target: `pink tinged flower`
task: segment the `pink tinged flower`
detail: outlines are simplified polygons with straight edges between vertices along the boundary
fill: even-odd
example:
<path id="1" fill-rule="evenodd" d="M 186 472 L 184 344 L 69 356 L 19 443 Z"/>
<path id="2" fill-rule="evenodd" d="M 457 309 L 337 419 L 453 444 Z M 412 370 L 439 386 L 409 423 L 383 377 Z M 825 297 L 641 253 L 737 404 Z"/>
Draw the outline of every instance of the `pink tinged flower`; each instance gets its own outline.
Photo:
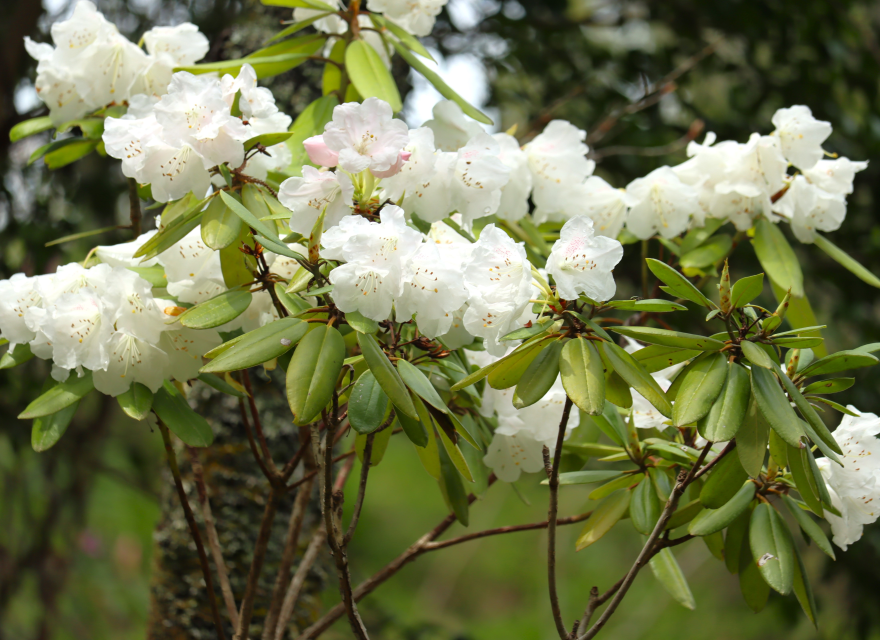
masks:
<path id="1" fill-rule="evenodd" d="M 323 140 L 330 149 L 338 154 L 338 165 L 350 173 L 358 173 L 367 169 L 375 173 L 389 171 L 399 160 L 399 154 L 409 142 L 408 127 L 402 120 L 394 119 L 392 110 L 389 104 L 376 98 L 368 98 L 362 104 L 354 103 L 346 103 L 338 106 L 334 109 L 332 121 L 326 125 Z"/>
<path id="2" fill-rule="evenodd" d="M 328 147 L 322 135 L 318 135 L 306 139 L 303 144 L 310 159 L 314 164 L 325 167 L 335 167 L 339 162 L 339 154 Z"/>
<path id="3" fill-rule="evenodd" d="M 412 155 L 412 153 L 405 150 L 401 150 L 396 161 L 388 170 L 382 171 L 376 170 L 372 171 L 373 175 L 378 178 L 389 178 L 398 173 L 401 169 L 406 161 L 408 161 Z"/>

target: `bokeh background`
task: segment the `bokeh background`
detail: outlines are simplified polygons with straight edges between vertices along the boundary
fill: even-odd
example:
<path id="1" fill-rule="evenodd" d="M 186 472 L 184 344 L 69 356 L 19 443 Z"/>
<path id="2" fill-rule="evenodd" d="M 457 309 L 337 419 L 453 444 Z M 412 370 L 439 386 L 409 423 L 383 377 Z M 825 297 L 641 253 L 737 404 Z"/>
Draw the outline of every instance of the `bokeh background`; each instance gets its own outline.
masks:
<path id="1" fill-rule="evenodd" d="M 683 138 L 697 120 L 720 137 L 745 141 L 751 131 L 770 132 L 770 116 L 779 107 L 803 103 L 835 127 L 826 148 L 856 160 L 880 158 L 880 3 L 867 0 L 763 0 L 628 2 L 609 0 L 451 0 L 427 43 L 437 54 L 440 72 L 456 90 L 495 117 L 497 131 L 515 127 L 524 140 L 557 116 L 586 129 L 602 176 L 619 187 L 659 166 L 684 160 Z M 31 450 L 29 425 L 15 419 L 49 374 L 44 362 L 35 360 L 0 377 L 0 639 L 143 639 L 149 615 L 154 526 L 160 521 L 163 478 L 160 434 L 125 418 L 114 402 L 96 394 L 82 405 L 67 434 L 52 450 L 38 455 Z M 60 236 L 127 222 L 127 189 L 117 162 L 94 155 L 51 174 L 40 161 L 27 167 L 28 156 L 47 136 L 8 145 L 8 131 L 16 122 L 43 113 L 33 89 L 34 66 L 21 45 L 24 36 L 47 41 L 50 25 L 70 12 L 69 0 L 3 0 L 0 35 L 0 278 L 53 271 L 58 264 L 81 259 L 93 244 L 126 241 L 126 230 L 46 248 L 44 244 Z M 683 610 L 645 571 L 604 633 L 608 638 L 880 638 L 880 527 L 868 528 L 864 538 L 832 564 L 815 549 L 805 549 L 808 571 L 818 595 L 819 630 L 812 629 L 793 598 L 772 597 L 764 614 L 752 615 L 740 597 L 738 584 L 698 541 L 677 553 L 696 597 L 697 611 Z M 370 597 L 362 607 L 369 627 L 383 639 L 542 640 L 554 637 L 547 603 L 543 532 L 528 532 L 474 542 L 420 558 Z M 445 509 L 434 482 L 424 472 L 406 441 L 394 441 L 381 465 L 372 474 L 362 522 L 351 550 L 355 581 L 377 570 L 443 517 Z M 213 43 L 208 59 L 236 57 L 256 49 L 290 13 L 249 0 L 97 0 L 98 7 L 134 42 L 151 25 L 194 21 Z M 880 293 L 849 274 L 816 249 L 794 243 L 805 270 L 806 287 L 832 351 L 879 340 Z M 630 565 L 640 545 L 634 531 L 612 535 L 577 555 L 572 551 L 577 525 L 560 532 L 562 608 L 570 619 L 579 614 L 592 584 L 606 589 Z M 880 226 L 874 211 L 880 195 L 880 159 L 858 175 L 844 226 L 829 237 L 876 273 L 880 273 Z M 510 486 L 496 486 L 473 508 L 471 529 L 544 520 L 546 499 L 535 475 Z M 316 95 L 322 68 L 306 65 L 270 81 L 280 106 L 295 117 Z M 405 117 L 413 127 L 428 118 L 437 93 L 396 65 L 395 70 L 406 96 Z M 866 371 L 838 400 L 880 414 L 880 372 Z M 631 246 L 617 274 L 621 295 L 637 291 L 638 249 Z M 760 271 L 748 244 L 738 249 L 730 267 L 736 277 Z M 562 514 L 573 514 L 589 508 L 585 490 L 575 487 L 563 493 Z M 668 81 L 645 109 L 632 109 L 657 83 Z M 329 639 L 351 637 L 343 622 L 326 634 Z M 331 587 L 322 597 L 330 605 L 339 598 Z M 599 127 L 612 114 L 621 114 L 607 130 Z"/>

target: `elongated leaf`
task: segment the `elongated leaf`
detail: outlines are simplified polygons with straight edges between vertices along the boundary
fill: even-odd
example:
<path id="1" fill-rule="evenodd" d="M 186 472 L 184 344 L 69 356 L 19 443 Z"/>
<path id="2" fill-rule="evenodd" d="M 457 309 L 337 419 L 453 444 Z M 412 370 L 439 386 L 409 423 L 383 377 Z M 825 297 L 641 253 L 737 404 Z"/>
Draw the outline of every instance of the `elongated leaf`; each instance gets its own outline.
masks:
<path id="1" fill-rule="evenodd" d="M 432 421 L 421 418 L 416 420 L 400 412 L 397 415 L 397 419 L 409 439 L 419 448 L 423 448 L 429 446 L 429 434 L 430 436 L 430 442 L 434 440 Z M 413 401 L 417 411 L 423 403 L 416 397 Z M 422 412 L 427 416 L 427 411 Z"/>
<path id="2" fill-rule="evenodd" d="M 72 420 L 79 405 L 79 400 L 52 414 L 34 419 L 32 427 L 31 440 L 32 448 L 39 453 L 45 451 L 58 442 L 65 432 Z"/>
<path id="3" fill-rule="evenodd" d="M 589 500 L 601 500 L 621 489 L 625 489 L 630 490 L 642 482 L 646 477 L 642 474 L 628 474 L 616 479 L 608 482 L 591 491 L 588 495 Z"/>
<path id="4" fill-rule="evenodd" d="M 10 141 L 14 143 L 22 139 L 42 132 L 50 129 L 54 127 L 51 117 L 47 116 L 43 116 L 26 120 L 18 123 L 10 129 L 9 135 Z"/>
<path id="5" fill-rule="evenodd" d="M 370 18 L 374 24 L 379 29 L 386 28 L 403 44 L 409 49 L 421 56 L 433 62 L 436 62 L 428 51 L 415 36 L 396 24 L 389 18 L 380 14 L 375 13 L 371 13 Z"/>
<path id="6" fill-rule="evenodd" d="M 850 256 L 844 251 L 820 234 L 816 233 L 814 243 L 818 247 L 833 259 L 860 279 L 870 285 L 874 287 L 880 288 L 880 279 Z"/>
<path id="7" fill-rule="evenodd" d="M 373 444 L 370 459 L 370 467 L 376 467 L 383 459 L 392 435 L 393 435 L 393 429 L 387 428 L 373 434 Z M 355 448 L 359 460 L 363 464 L 365 456 L 365 450 L 368 436 L 363 434 L 358 434 L 355 439 Z"/>
<path id="8" fill-rule="evenodd" d="M 800 494 L 802 499 L 817 516 L 824 517 L 824 511 L 818 484 L 811 470 L 807 457 L 814 455 L 805 447 L 793 447 L 789 446 L 787 453 L 787 463 L 792 475 L 795 486 Z"/>
<path id="9" fill-rule="evenodd" d="M 295 423 L 301 426 L 307 424 L 317 418 L 332 398 L 345 356 L 345 345 L 343 337 L 336 328 L 324 325 L 320 325 L 307 333 L 297 346 L 287 370 L 287 398 L 294 417 Z"/>
<path id="10" fill-rule="evenodd" d="M 675 302 L 659 299 L 647 299 L 643 300 L 623 300 L 608 302 L 606 306 L 619 310 L 653 312 L 651 313 L 663 312 L 670 312 L 678 310 L 685 310 L 688 308 Z"/>
<path id="11" fill-rule="evenodd" d="M 467 526 L 469 522 L 469 506 L 466 492 L 461 476 L 452 461 L 445 447 L 439 447 L 436 452 L 439 458 L 440 488 L 445 501 L 456 518 L 462 525 Z"/>
<path id="12" fill-rule="evenodd" d="M 751 302 L 760 295 L 763 289 L 763 284 L 764 274 L 758 274 L 746 277 L 739 280 L 734 284 L 731 290 L 731 304 L 733 308 L 739 308 L 744 306 Z"/>
<path id="13" fill-rule="evenodd" d="M 803 394 L 831 394 L 840 392 L 851 388 L 855 382 L 855 378 L 836 378 L 816 381 L 806 386 L 803 390 Z"/>
<path id="14" fill-rule="evenodd" d="M 398 410 L 413 419 L 418 420 L 419 416 L 407 389 L 396 368 L 392 365 L 374 337 L 368 334 L 358 333 L 357 340 L 369 368 L 375 374 L 376 379 L 391 401 Z"/>
<path id="15" fill-rule="evenodd" d="M 131 386 L 128 391 L 117 396 L 117 401 L 124 412 L 130 417 L 139 421 L 144 420 L 151 410 L 153 402 L 153 394 L 150 389 L 140 383 L 135 382 Z"/>
<path id="16" fill-rule="evenodd" d="M 559 341 L 554 341 L 534 358 L 518 381 L 514 395 L 513 404 L 518 410 L 531 405 L 542 399 L 554 384 L 559 376 L 560 370 L 560 354 L 563 348 L 563 343 Z"/>
<path id="17" fill-rule="evenodd" d="M 655 379 L 629 354 L 620 347 L 613 343 L 601 343 L 602 352 L 607 358 L 615 371 L 631 386 L 653 405 L 664 416 L 671 417 L 673 409 L 665 394 Z"/>
<path id="18" fill-rule="evenodd" d="M 442 445 L 442 449 L 444 450 L 455 467 L 462 477 L 469 482 L 473 482 L 474 478 L 461 452 L 458 447 L 450 438 L 446 433 L 444 429 L 438 427 L 436 432 Z"/>
<path id="19" fill-rule="evenodd" d="M 712 468 L 708 478 L 700 491 L 700 501 L 707 509 L 718 509 L 724 506 L 728 501 L 734 497 L 748 477 L 737 456 L 728 454 Z"/>
<path id="20" fill-rule="evenodd" d="M 790 445 L 797 447 L 801 438 L 804 434 L 797 417 L 789 402 L 778 383 L 775 375 L 766 369 L 756 367 L 751 369 L 752 391 L 759 410 L 772 429 Z"/>
<path id="21" fill-rule="evenodd" d="M 443 413 L 449 412 L 445 403 L 427 377 L 417 368 L 409 362 L 401 359 L 397 361 L 397 371 L 406 386 L 431 405 Z"/>
<path id="22" fill-rule="evenodd" d="M 760 263 L 771 280 L 783 290 L 790 290 L 793 297 L 804 297 L 803 277 L 799 262 L 795 254 L 780 228 L 774 224 L 761 217 L 755 225 L 756 232 L 752 243 Z"/>
<path id="23" fill-rule="evenodd" d="M 48 152 L 44 157 L 44 161 L 50 170 L 54 170 L 72 163 L 91 153 L 99 144 L 100 140 L 76 139 L 74 142 Z"/>
<path id="24" fill-rule="evenodd" d="M 646 261 L 651 272 L 662 282 L 667 285 L 673 294 L 697 304 L 705 306 L 711 310 L 716 306 L 698 290 L 688 279 L 675 269 L 656 259 L 648 258 Z"/>
<path id="25" fill-rule="evenodd" d="M 539 339 L 532 343 L 525 344 L 507 356 L 492 365 L 487 377 L 487 382 L 492 388 L 500 390 L 516 385 L 533 360 L 539 356 L 541 352 L 551 344 L 554 338 L 547 335 L 544 339 Z"/>
<path id="26" fill-rule="evenodd" d="M 818 628 L 817 615 L 817 609 L 813 593 L 800 552 L 795 544 L 793 547 L 795 558 L 793 583 L 792 587 L 796 597 L 804 612 L 815 628 Z"/>
<path id="27" fill-rule="evenodd" d="M 361 333 L 373 334 L 377 333 L 379 324 L 376 321 L 366 318 L 357 312 L 346 312 L 346 320 L 352 328 Z"/>
<path id="28" fill-rule="evenodd" d="M 252 301 L 252 294 L 246 289 L 236 288 L 225 292 L 213 298 L 188 309 L 179 318 L 181 323 L 186 327 L 196 329 L 205 329 L 217 327 L 231 321 L 246 311 Z"/>
<path id="29" fill-rule="evenodd" d="M 18 419 L 32 419 L 54 414 L 68 406 L 79 402 L 79 400 L 94 389 L 94 384 L 91 371 L 86 370 L 81 378 L 75 372 L 70 375 L 66 381 L 55 385 L 29 404 L 22 413 L 18 415 Z"/>
<path id="30" fill-rule="evenodd" d="M 747 509 L 731 523 L 726 530 L 724 548 L 724 558 L 726 567 L 731 574 L 735 574 L 739 572 L 740 566 L 740 554 L 743 547 L 743 541 L 748 539 L 748 533 L 751 511 Z"/>
<path id="31" fill-rule="evenodd" d="M 647 343 L 682 349 L 689 349 L 703 351 L 718 351 L 724 347 L 724 343 L 718 340 L 697 335 L 649 327 L 612 327 L 612 331 Z"/>
<path id="32" fill-rule="evenodd" d="M 799 373 L 804 377 L 810 377 L 818 375 L 824 375 L 832 373 L 875 365 L 880 361 L 872 355 L 855 350 L 849 351 L 842 351 L 831 354 L 813 362 Z"/>
<path id="33" fill-rule="evenodd" d="M 759 367 L 771 370 L 775 370 L 777 366 L 763 348 L 754 342 L 748 341 L 742 341 L 740 344 L 743 354 L 751 363 Z"/>
<path id="34" fill-rule="evenodd" d="M 16 344 L 13 348 L 9 348 L 0 359 L 0 370 L 5 369 L 12 368 L 30 360 L 34 357 L 29 344 Z"/>
<path id="35" fill-rule="evenodd" d="M 274 321 L 242 336 L 235 344 L 202 367 L 201 372 L 219 372 L 234 371 L 251 367 L 267 362 L 282 355 L 294 347 L 306 333 L 309 324 L 301 320 L 289 317 Z"/>
<path id="36" fill-rule="evenodd" d="M 186 444 L 195 447 L 207 447 L 213 442 L 214 434 L 208 422 L 191 408 L 187 401 L 177 388 L 166 380 L 163 385 L 153 397 L 153 410 L 159 418 L 168 428 L 172 432 Z"/>
<path id="37" fill-rule="evenodd" d="M 732 238 L 726 234 L 719 234 L 711 238 L 700 246 L 682 255 L 679 262 L 682 268 L 686 269 L 690 268 L 703 269 L 711 266 L 723 260 L 730 253 L 732 246 Z"/>
<path id="38" fill-rule="evenodd" d="M 391 43 L 402 58 L 414 69 L 426 78 L 443 97 L 452 101 L 460 106 L 464 114 L 483 124 L 494 124 L 491 119 L 465 100 L 446 84 L 438 74 L 427 66 L 399 42 L 392 40 Z"/>
<path id="39" fill-rule="evenodd" d="M 652 532 L 661 514 L 663 507 L 651 482 L 643 481 L 633 490 L 629 510 L 633 525 L 638 532 L 648 536 Z"/>
<path id="40" fill-rule="evenodd" d="M 258 78 L 263 79 L 284 73 L 300 65 L 321 48 L 324 39 L 314 41 L 310 46 L 300 48 L 295 52 L 271 56 L 235 59 L 175 67 L 175 71 L 186 71 L 193 74 L 216 73 L 237 76 L 243 65 L 248 64 L 252 66 Z"/>
<path id="41" fill-rule="evenodd" d="M 822 530 L 818 523 L 809 516 L 806 511 L 799 507 L 795 501 L 787 495 L 783 495 L 782 498 L 788 509 L 799 525 L 805 536 L 814 541 L 821 551 L 822 551 L 834 561 L 836 558 L 832 545 Z"/>
<path id="42" fill-rule="evenodd" d="M 772 343 L 781 347 L 803 349 L 812 348 L 820 346 L 824 343 L 824 339 L 820 337 L 809 337 L 791 336 L 793 337 L 774 338 Z"/>
<path id="43" fill-rule="evenodd" d="M 753 511 L 749 530 L 749 540 L 753 558 L 764 580 L 775 590 L 783 595 L 790 593 L 793 584 L 795 559 L 792 539 L 786 523 L 775 509 L 767 503 L 759 503 Z"/>
<path id="44" fill-rule="evenodd" d="M 784 373 L 778 375 L 790 398 L 813 431 L 810 435 L 812 439 L 830 459 L 837 459 L 833 454 L 843 455 L 841 448 L 819 416 L 790 379 Z"/>
<path id="45" fill-rule="evenodd" d="M 701 354 L 701 351 L 656 345 L 650 345 L 632 353 L 633 357 L 640 362 L 647 372 L 653 373 L 674 365 L 691 359 Z"/>
<path id="46" fill-rule="evenodd" d="M 214 198 L 203 215 L 201 223 L 201 236 L 207 246 L 217 251 L 233 244 L 239 237 L 242 227 L 242 220 L 226 206 L 222 199 Z"/>
<path id="47" fill-rule="evenodd" d="M 227 374 L 223 377 L 209 373 L 203 373 L 198 376 L 199 380 L 222 393 L 238 398 L 246 398 L 248 395 L 242 386 L 236 382 Z"/>
<path id="48" fill-rule="evenodd" d="M 276 242 L 280 242 L 274 229 L 268 225 L 273 223 L 264 222 L 258 219 L 246 206 L 239 202 L 225 191 L 221 191 L 220 196 L 229 209 L 243 220 L 247 225 L 267 238 Z M 249 183 L 242 188 L 242 197 L 246 203 L 251 197 L 257 198 L 258 189 Z"/>
<path id="49" fill-rule="evenodd" d="M 693 595 L 682 570 L 670 549 L 664 548 L 650 559 L 649 565 L 654 575 L 668 593 L 680 604 L 689 610 L 695 610 L 696 604 Z"/>
<path id="50" fill-rule="evenodd" d="M 290 132 L 274 132 L 272 133 L 265 133 L 254 136 L 245 141 L 244 144 L 245 150 L 249 150 L 258 145 L 262 145 L 265 147 L 270 147 L 284 142 L 291 137 L 292 133 Z"/>
<path id="51" fill-rule="evenodd" d="M 586 471 L 580 471 L 563 473 L 559 474 L 559 485 L 579 485 L 610 481 L 619 477 L 623 474 L 619 471 L 607 470 L 588 470 Z M 549 480 L 542 480 L 541 485 L 549 485 Z"/>
<path id="52" fill-rule="evenodd" d="M 578 408 L 590 415 L 600 415 L 605 407 L 605 380 L 601 358 L 595 348 L 585 338 L 577 338 L 567 342 L 563 347 L 559 359 L 559 370 L 563 387 L 567 395 Z"/>
<path id="53" fill-rule="evenodd" d="M 134 254 L 133 258 L 140 258 L 144 261 L 149 260 L 177 244 L 200 223 L 205 205 L 209 203 L 211 197 L 199 200 L 193 199 L 191 195 L 178 202 L 183 203 L 183 210 L 178 212 L 169 222 L 165 223 L 163 213 L 163 223 L 167 225 L 156 234 L 147 240 Z M 168 208 L 169 213 L 174 213 L 176 208 Z"/>
<path id="54" fill-rule="evenodd" d="M 377 52 L 363 40 L 355 40 L 346 47 L 345 56 L 345 63 L 350 79 L 360 95 L 365 98 L 376 97 L 390 104 L 393 112 L 399 112 L 402 108 L 402 102 L 395 82 L 388 69 Z"/>
<path id="55" fill-rule="evenodd" d="M 696 360 L 685 368 L 680 375 L 682 379 L 677 393 L 672 417 L 674 426 L 682 427 L 694 423 L 707 415 L 720 394 L 728 375 L 728 365 L 726 356 L 721 353 L 713 353 L 704 358 Z"/>
<path id="56" fill-rule="evenodd" d="M 756 490 L 756 485 L 751 482 L 746 482 L 733 497 L 718 509 L 705 509 L 691 521 L 688 527 L 688 533 L 697 536 L 705 536 L 723 530 L 746 510 L 754 497 Z"/>
<path id="57" fill-rule="evenodd" d="M 389 401 L 387 396 L 378 383 L 371 371 L 366 371 L 357 380 L 351 392 L 348 404 L 348 414 L 350 423 L 354 430 L 361 434 L 369 434 L 380 427 L 385 417 Z"/>
<path id="58" fill-rule="evenodd" d="M 667 530 L 673 530 L 688 523 L 696 517 L 703 509 L 698 499 L 690 502 L 684 505 L 679 506 L 669 519 L 665 528 Z"/>
<path id="59" fill-rule="evenodd" d="M 579 551 L 591 545 L 603 536 L 621 519 L 628 509 L 632 492 L 628 490 L 619 490 L 606 497 L 594 510 L 581 531 L 576 542 L 576 551 Z"/>
<path id="60" fill-rule="evenodd" d="M 770 587 L 764 579 L 753 558 L 748 534 L 743 539 L 740 554 L 739 578 L 741 592 L 748 606 L 753 612 L 758 613 L 763 610 L 769 597 Z"/>
<path id="61" fill-rule="evenodd" d="M 698 429 L 701 436 L 706 439 L 713 442 L 725 442 L 734 438 L 745 420 L 751 398 L 751 393 L 749 372 L 741 365 L 737 363 L 729 363 L 727 377 L 721 392 L 705 417 L 699 420 Z"/>

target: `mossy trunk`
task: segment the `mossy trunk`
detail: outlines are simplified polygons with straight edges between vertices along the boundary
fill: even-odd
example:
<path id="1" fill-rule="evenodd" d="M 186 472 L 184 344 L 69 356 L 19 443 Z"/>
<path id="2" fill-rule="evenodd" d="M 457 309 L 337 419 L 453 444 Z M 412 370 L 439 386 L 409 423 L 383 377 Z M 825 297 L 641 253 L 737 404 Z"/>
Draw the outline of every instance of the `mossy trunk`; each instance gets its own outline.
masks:
<path id="1" fill-rule="evenodd" d="M 196 381 L 190 393 L 190 401 L 212 426 L 216 437 L 212 446 L 198 451 L 220 543 L 236 602 L 240 606 L 259 529 L 269 491 L 268 484 L 250 450 L 237 399 L 220 393 Z M 216 633 L 196 550 L 170 475 L 166 468 L 162 499 L 163 514 L 154 534 L 155 545 L 151 593 L 151 612 L 147 636 L 149 640 L 214 639 Z M 251 374 L 258 410 L 274 460 L 281 467 L 299 448 L 298 430 L 292 423 L 284 391 L 283 372 L 261 373 Z M 258 587 L 249 638 L 260 638 L 263 631 L 263 620 L 269 607 L 295 496 L 293 491 L 285 497 L 279 506 Z M 291 627 L 302 629 L 315 619 L 320 609 L 317 597 L 328 577 L 329 555 L 322 553 L 310 573 L 291 620 Z M 209 555 L 189 454 L 180 445 L 178 457 L 190 503 L 202 529 L 202 537 Z M 295 569 L 318 524 L 320 513 L 315 490 L 299 538 Z M 234 636 L 222 597 L 215 567 L 211 558 L 210 562 L 218 604 L 228 640 Z M 294 480 L 302 475 L 301 467 L 294 475 Z"/>

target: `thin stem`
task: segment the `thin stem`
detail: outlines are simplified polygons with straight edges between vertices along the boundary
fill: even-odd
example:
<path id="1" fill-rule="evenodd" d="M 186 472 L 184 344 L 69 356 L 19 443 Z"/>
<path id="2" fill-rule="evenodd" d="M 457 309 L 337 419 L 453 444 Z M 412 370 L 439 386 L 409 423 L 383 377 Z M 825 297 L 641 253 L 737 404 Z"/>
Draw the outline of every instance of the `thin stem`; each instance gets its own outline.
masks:
<path id="1" fill-rule="evenodd" d="M 559 425 L 552 467 L 550 461 L 549 450 L 545 446 L 543 451 L 544 455 L 545 468 L 549 481 L 549 487 L 550 491 L 548 513 L 548 538 L 547 557 L 549 594 L 552 612 L 557 631 L 561 640 L 568 640 L 569 634 L 562 619 L 557 590 L 556 561 L 556 534 L 558 507 L 559 470 L 565 433 L 573 402 L 567 396 Z"/>
<path id="2" fill-rule="evenodd" d="M 309 571 L 313 565 L 326 539 L 326 531 L 322 523 L 315 533 L 291 581 L 283 602 L 275 629 L 274 640 L 283 640 L 284 634 Z"/>
<path id="3" fill-rule="evenodd" d="M 228 571 L 223 557 L 206 487 L 203 468 L 196 449 L 192 447 L 187 447 L 190 457 L 197 494 L 202 510 L 203 521 L 205 525 L 209 548 L 218 574 L 218 579 L 226 608 L 233 628 L 237 627 L 238 621 L 238 611 L 228 575 Z"/>
<path id="4" fill-rule="evenodd" d="M 697 479 L 707 472 L 731 451 L 736 448 L 736 440 L 731 440 L 718 456 L 717 456 L 696 473 L 693 478 L 695 480 Z"/>
<path id="5" fill-rule="evenodd" d="M 128 178 L 128 187 L 130 210 L 130 227 L 135 237 L 141 236 L 141 211 L 140 198 L 138 194 L 138 185 L 136 179 Z"/>
<path id="6" fill-rule="evenodd" d="M 250 378 L 247 370 L 242 370 L 242 377 L 248 396 L 248 401 L 253 419 L 254 423 L 254 428 L 256 432 L 264 460 L 267 465 L 269 470 L 274 478 L 278 477 L 279 473 L 269 450 L 253 394 Z"/>
<path id="7" fill-rule="evenodd" d="M 372 432 L 366 438 L 358 492 L 351 520 L 347 531 L 343 539 L 343 546 L 347 546 L 351 539 L 357 526 L 362 508 L 364 500 L 370 466 L 373 443 L 376 432 Z"/>
<path id="8" fill-rule="evenodd" d="M 263 461 L 257 449 L 256 443 L 249 422 L 243 399 L 239 397 L 239 407 L 243 425 L 244 425 L 250 448 L 253 456 L 265 477 L 271 482 L 273 477 L 271 473 Z"/>
<path id="9" fill-rule="evenodd" d="M 260 576 L 271 533 L 271 529 L 277 510 L 280 493 L 273 488 L 266 503 L 256 543 L 254 549 L 254 555 L 250 567 L 247 582 L 242 600 L 239 617 L 239 623 L 233 640 L 247 640 L 249 636 L 249 629 L 253 613 L 255 599 Z"/>
<path id="10" fill-rule="evenodd" d="M 438 550 L 474 540 L 492 536 L 525 531 L 547 529 L 549 521 L 543 521 L 529 524 L 507 526 L 489 529 L 464 535 L 448 540 L 436 542 L 430 542 L 423 546 L 426 552 Z M 564 518 L 558 518 L 556 524 L 560 526 L 577 523 L 587 519 L 592 515 L 592 511 Z"/>
<path id="11" fill-rule="evenodd" d="M 287 486 L 287 490 L 291 491 L 317 475 L 319 471 L 316 469 L 307 473 L 299 480 Z M 333 464 L 341 460 L 354 456 L 356 451 L 352 450 L 337 456 L 333 458 Z"/>
<path id="12" fill-rule="evenodd" d="M 180 471 L 170 437 L 169 429 L 157 415 L 157 421 L 163 440 L 169 465 L 181 505 L 193 539 L 196 545 L 197 550 L 217 635 L 220 640 L 225 640 L 225 635 L 216 599 L 206 553 L 202 541 L 201 534 L 188 501 L 183 485 Z"/>

